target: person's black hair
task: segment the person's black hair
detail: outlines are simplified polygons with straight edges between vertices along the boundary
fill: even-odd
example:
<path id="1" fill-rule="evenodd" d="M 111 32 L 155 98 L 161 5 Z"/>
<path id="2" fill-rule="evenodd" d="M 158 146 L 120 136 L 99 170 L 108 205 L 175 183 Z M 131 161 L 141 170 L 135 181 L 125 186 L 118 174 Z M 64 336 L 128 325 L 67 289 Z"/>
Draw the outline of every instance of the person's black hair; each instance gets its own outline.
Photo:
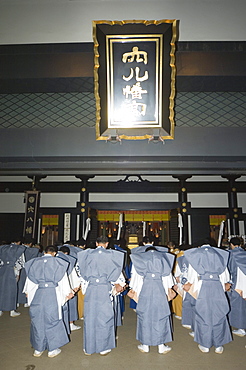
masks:
<path id="1" fill-rule="evenodd" d="M 51 252 L 52 253 L 57 253 L 58 251 L 58 247 L 54 245 L 50 245 L 45 248 L 45 253 Z"/>
<path id="2" fill-rule="evenodd" d="M 238 245 L 239 247 L 241 245 L 241 241 L 239 237 L 233 237 L 230 239 L 230 243 L 234 245 L 234 246 Z"/>
<path id="3" fill-rule="evenodd" d="M 176 245 L 177 244 L 173 241 L 168 241 L 167 244 L 168 248 L 169 246 L 174 248 Z"/>
<path id="4" fill-rule="evenodd" d="M 70 250 L 69 247 L 68 247 L 64 245 L 60 247 L 59 250 L 60 251 L 64 253 L 65 255 L 65 253 L 69 255 L 70 254 Z"/>
<path id="5" fill-rule="evenodd" d="M 99 244 L 104 244 L 108 243 L 108 237 L 105 236 L 101 236 L 97 238 L 96 242 Z"/>
<path id="6" fill-rule="evenodd" d="M 80 238 L 80 239 L 76 241 L 76 246 L 85 246 L 86 244 L 86 240 L 84 238 Z"/>
<path id="7" fill-rule="evenodd" d="M 23 244 L 23 242 L 24 238 L 22 237 L 16 237 L 12 238 L 12 243 L 18 243 Z"/>
<path id="8" fill-rule="evenodd" d="M 23 239 L 23 244 L 25 245 L 29 244 L 34 245 L 35 243 L 35 239 L 31 238 L 32 239 Z"/>
<path id="9" fill-rule="evenodd" d="M 146 244 L 150 244 L 154 242 L 154 238 L 152 237 L 144 236 L 142 240 L 142 242 Z"/>

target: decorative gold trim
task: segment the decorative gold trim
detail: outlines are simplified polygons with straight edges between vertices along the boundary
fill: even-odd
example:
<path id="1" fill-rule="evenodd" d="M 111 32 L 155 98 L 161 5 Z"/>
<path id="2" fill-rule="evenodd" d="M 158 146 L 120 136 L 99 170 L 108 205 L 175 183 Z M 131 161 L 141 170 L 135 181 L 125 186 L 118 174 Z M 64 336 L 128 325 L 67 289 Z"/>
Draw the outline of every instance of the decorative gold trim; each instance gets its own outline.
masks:
<path id="1" fill-rule="evenodd" d="M 94 51 L 94 93 L 96 101 L 96 138 L 99 139 L 100 135 L 100 118 L 101 120 L 100 113 L 101 108 L 100 104 L 99 87 L 99 83 L 98 68 L 100 67 L 99 62 L 99 55 L 98 48 L 99 44 L 97 39 L 96 36 L 96 25 L 101 23 L 105 23 L 102 21 L 94 21 L 92 22 L 93 26 L 93 31 Z"/>
<path id="2" fill-rule="evenodd" d="M 177 22 L 178 21 L 174 20 L 169 22 L 172 23 L 172 31 L 171 50 L 170 54 L 171 58 L 170 62 L 171 70 L 171 85 L 170 104 L 169 109 L 170 115 L 169 117 L 171 125 L 171 138 L 174 139 L 174 129 L 175 125 L 174 116 L 174 102 L 176 91 L 175 86 L 176 76 L 175 55 L 175 49 L 176 51 L 175 43 L 177 39 Z M 167 20 L 166 23 L 168 23 Z"/>
<path id="3" fill-rule="evenodd" d="M 175 54 L 175 43 L 177 39 L 177 20 L 173 19 L 164 19 L 160 20 L 130 20 L 114 21 L 104 20 L 92 21 L 93 29 L 94 55 L 94 92 L 96 103 L 96 140 L 108 140 L 111 135 L 105 136 L 100 136 L 100 124 L 101 116 L 100 114 L 101 110 L 99 90 L 99 79 L 98 70 L 100 66 L 99 61 L 99 50 L 98 52 L 99 43 L 96 36 L 96 26 L 100 24 L 115 25 L 122 25 L 129 24 L 136 23 L 134 24 L 154 25 L 158 25 L 164 23 L 168 23 L 172 24 L 172 33 L 170 57 L 171 75 L 171 90 L 169 98 L 169 109 L 170 131 L 170 135 L 164 136 L 160 135 L 161 139 L 166 140 L 173 140 L 174 138 L 175 121 L 174 120 L 174 103 L 176 91 L 175 86 L 176 77 Z M 122 134 L 123 135 L 118 135 L 119 139 L 132 140 L 140 140 L 151 139 L 153 135 L 148 134 L 137 136 L 133 136 Z"/>

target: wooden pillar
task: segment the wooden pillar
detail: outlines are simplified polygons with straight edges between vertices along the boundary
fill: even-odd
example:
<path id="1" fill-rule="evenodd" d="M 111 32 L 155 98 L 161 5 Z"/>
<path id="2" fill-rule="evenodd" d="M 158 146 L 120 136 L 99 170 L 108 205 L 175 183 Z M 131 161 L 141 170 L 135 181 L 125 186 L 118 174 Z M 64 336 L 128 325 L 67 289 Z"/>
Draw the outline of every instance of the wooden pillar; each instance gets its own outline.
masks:
<path id="1" fill-rule="evenodd" d="M 241 175 L 226 175 L 221 177 L 228 179 L 228 192 L 227 190 L 228 196 L 229 216 L 230 217 L 229 221 L 230 225 L 230 235 L 239 235 L 239 229 L 238 210 L 238 206 L 237 193 L 236 184 L 235 180 L 241 177 Z"/>

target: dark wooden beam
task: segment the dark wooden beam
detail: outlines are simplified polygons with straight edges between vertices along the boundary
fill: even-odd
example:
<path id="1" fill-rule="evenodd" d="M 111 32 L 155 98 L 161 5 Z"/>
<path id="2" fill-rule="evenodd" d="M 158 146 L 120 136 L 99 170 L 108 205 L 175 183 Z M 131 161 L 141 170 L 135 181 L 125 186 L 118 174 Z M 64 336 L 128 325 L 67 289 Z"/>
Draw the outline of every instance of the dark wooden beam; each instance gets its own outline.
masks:
<path id="1" fill-rule="evenodd" d="M 164 193 L 178 193 L 179 189 L 179 182 L 143 182 L 145 183 L 137 182 L 89 182 L 87 184 L 87 189 L 89 193 Z M 227 193 L 230 188 L 230 184 L 224 180 L 220 182 L 216 181 L 199 182 L 195 181 L 186 182 L 187 193 Z M 44 182 L 40 181 L 36 189 L 44 193 L 79 193 L 81 186 L 80 182 Z M 32 182 L 13 182 L 9 181 L 7 182 L 0 182 L 0 193 L 23 193 L 28 190 L 32 189 Z M 242 181 L 237 181 L 235 186 L 238 193 L 242 193 L 246 192 L 246 182 Z"/>
<path id="2" fill-rule="evenodd" d="M 116 157 L 108 156 L 81 157 L 73 156 L 65 157 L 61 156 L 51 157 L 0 157 L 0 169 L 2 175 L 21 175 L 32 176 L 65 175 L 106 175 L 147 175 L 184 175 L 188 174 L 199 175 L 246 175 L 246 156 L 178 156 L 161 156 L 157 157 L 145 156 L 120 156 Z"/>

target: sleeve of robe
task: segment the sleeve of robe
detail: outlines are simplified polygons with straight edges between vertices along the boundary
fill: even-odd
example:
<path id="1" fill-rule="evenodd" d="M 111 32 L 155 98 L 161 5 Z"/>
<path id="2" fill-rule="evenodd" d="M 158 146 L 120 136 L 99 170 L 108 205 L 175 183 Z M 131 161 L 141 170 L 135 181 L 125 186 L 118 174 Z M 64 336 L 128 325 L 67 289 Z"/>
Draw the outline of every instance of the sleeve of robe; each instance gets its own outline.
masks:
<path id="1" fill-rule="evenodd" d="M 80 285 L 81 284 L 80 279 L 75 269 L 74 268 L 69 276 L 69 278 L 70 284 L 72 289 L 78 288 Z"/>
<path id="2" fill-rule="evenodd" d="M 226 268 L 223 273 L 219 275 L 220 281 L 222 285 L 224 292 L 225 290 L 225 284 L 229 282 L 230 280 L 230 275 L 228 269 Z"/>
<path id="3" fill-rule="evenodd" d="M 23 290 L 23 293 L 27 294 L 27 302 L 30 307 L 30 305 L 33 299 L 37 289 L 38 289 L 38 284 L 37 284 L 33 282 L 27 277 L 25 283 Z"/>
<path id="4" fill-rule="evenodd" d="M 132 272 L 130 284 L 131 289 L 133 289 L 137 294 L 138 297 L 140 293 L 142 288 L 143 282 L 143 277 L 139 275 L 136 271 L 134 267 L 134 265 L 132 265 Z M 175 282 L 172 274 L 171 273 L 167 276 L 162 277 L 162 281 L 164 289 L 165 289 L 166 295 L 168 295 L 168 289 L 173 287 L 174 284 L 175 286 Z"/>
<path id="5" fill-rule="evenodd" d="M 131 273 L 130 288 L 136 292 L 138 297 L 140 293 L 140 292 L 142 288 L 143 282 L 143 277 L 139 275 L 134 267 L 134 265 L 132 265 Z"/>
<path id="6" fill-rule="evenodd" d="M 188 271 L 188 273 L 187 278 L 189 283 L 193 285 L 193 292 L 197 292 L 197 294 L 199 294 L 202 282 L 203 281 L 198 279 L 198 275 L 194 268 L 189 264 Z"/>
<path id="7" fill-rule="evenodd" d="M 174 274 L 175 277 L 179 277 L 181 275 L 181 271 L 178 263 L 176 263 Z"/>
<path id="8" fill-rule="evenodd" d="M 165 289 L 166 295 L 168 295 L 168 289 L 173 287 L 175 284 L 175 283 L 172 273 L 171 273 L 167 276 L 162 277 L 162 281 L 164 289 Z"/>
<path id="9" fill-rule="evenodd" d="M 243 291 L 242 292 L 242 296 L 245 300 L 246 298 L 246 276 L 238 266 L 237 271 L 237 281 L 235 286 L 235 290 Z"/>
<path id="10" fill-rule="evenodd" d="M 83 276 L 80 276 L 80 280 L 81 286 L 82 294 L 85 295 L 87 288 L 89 284 L 90 283 L 81 277 Z"/>
<path id="11" fill-rule="evenodd" d="M 62 307 L 66 302 L 67 300 L 67 296 L 71 293 L 71 289 L 67 275 L 65 274 L 62 279 L 58 282 L 58 286 L 56 288 L 56 293 L 57 297 L 58 307 Z"/>
<path id="12" fill-rule="evenodd" d="M 57 303 L 58 303 L 59 318 L 61 319 L 62 317 L 61 307 L 64 305 L 67 299 L 66 297 L 68 296 L 71 291 L 70 285 L 67 277 L 65 273 L 62 279 L 58 282 L 58 286 L 55 288 L 56 290 Z M 38 284 L 33 283 L 28 277 L 27 277 L 23 291 L 23 292 L 27 294 L 27 300 L 29 305 L 31 305 L 33 299 L 38 288 Z"/>

